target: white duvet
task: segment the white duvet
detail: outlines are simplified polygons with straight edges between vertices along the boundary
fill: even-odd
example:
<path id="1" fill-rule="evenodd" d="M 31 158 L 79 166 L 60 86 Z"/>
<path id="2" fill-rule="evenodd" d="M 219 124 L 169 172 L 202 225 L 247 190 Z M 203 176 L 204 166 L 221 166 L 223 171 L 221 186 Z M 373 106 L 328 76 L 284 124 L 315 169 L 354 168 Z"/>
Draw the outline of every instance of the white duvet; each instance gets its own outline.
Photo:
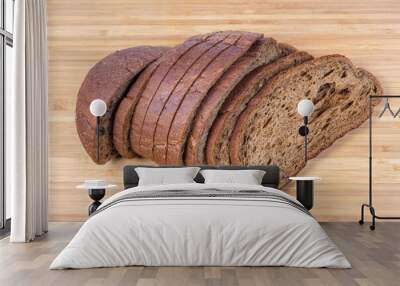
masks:
<path id="1" fill-rule="evenodd" d="M 100 207 L 104 209 L 88 219 L 68 245 L 51 264 L 50 269 L 106 267 L 135 265 L 158 266 L 278 266 L 350 268 L 350 264 L 313 217 L 288 204 L 254 198 L 216 198 L 210 197 L 158 198 L 124 201 L 112 204 L 117 200 L 134 192 L 177 190 L 201 190 L 213 188 L 220 190 L 261 190 L 280 195 L 295 201 L 292 197 L 278 190 L 255 185 L 209 184 L 180 184 L 174 185 L 136 187 L 116 194 L 105 201 Z"/>

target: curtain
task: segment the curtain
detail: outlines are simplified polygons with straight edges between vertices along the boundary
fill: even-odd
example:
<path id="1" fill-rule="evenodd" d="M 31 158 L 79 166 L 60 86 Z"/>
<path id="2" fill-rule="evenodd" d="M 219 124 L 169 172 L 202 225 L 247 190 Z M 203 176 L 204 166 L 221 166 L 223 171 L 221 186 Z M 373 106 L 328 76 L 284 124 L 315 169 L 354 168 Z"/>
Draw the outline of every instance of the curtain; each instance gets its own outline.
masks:
<path id="1" fill-rule="evenodd" d="M 11 188 L 11 229 L 10 242 L 27 242 L 32 240 L 46 232 L 48 227 L 47 214 L 48 172 L 47 103 L 48 94 L 47 77 L 47 29 L 45 0 L 17 0 L 15 4 L 14 33 L 14 50 L 13 93 L 11 98 L 6 98 L 7 105 L 6 118 L 6 169 L 7 187 Z"/>

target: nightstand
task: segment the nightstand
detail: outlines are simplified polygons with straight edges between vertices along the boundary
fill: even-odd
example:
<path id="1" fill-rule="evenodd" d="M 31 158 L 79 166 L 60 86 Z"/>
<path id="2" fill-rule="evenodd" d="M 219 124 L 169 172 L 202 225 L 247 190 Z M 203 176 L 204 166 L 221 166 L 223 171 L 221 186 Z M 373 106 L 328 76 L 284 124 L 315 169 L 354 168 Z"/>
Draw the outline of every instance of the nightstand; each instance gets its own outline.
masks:
<path id="1" fill-rule="evenodd" d="M 118 186 L 112 184 L 108 184 L 107 182 L 94 180 L 91 182 L 92 181 L 87 181 L 80 185 L 76 186 L 77 189 L 87 189 L 89 197 L 93 200 L 93 202 L 88 208 L 88 212 L 89 216 L 94 212 L 97 210 L 97 209 L 101 204 L 100 200 L 105 196 L 106 189 L 115 188 Z"/>
<path id="2" fill-rule="evenodd" d="M 303 205 L 307 210 L 311 210 L 313 207 L 314 196 L 313 192 L 314 186 L 314 181 L 322 179 L 318 177 L 291 177 L 288 179 L 295 181 L 296 181 L 296 197 L 299 202 L 303 204 Z"/>

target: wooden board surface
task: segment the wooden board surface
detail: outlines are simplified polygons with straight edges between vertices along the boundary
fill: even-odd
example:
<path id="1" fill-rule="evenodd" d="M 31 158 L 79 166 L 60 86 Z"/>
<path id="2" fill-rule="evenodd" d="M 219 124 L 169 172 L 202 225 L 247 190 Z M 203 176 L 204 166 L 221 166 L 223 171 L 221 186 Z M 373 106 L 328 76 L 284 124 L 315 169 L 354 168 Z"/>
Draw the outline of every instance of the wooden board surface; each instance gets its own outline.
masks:
<path id="1" fill-rule="evenodd" d="M 74 119 L 76 95 L 86 73 L 99 59 L 116 50 L 137 45 L 174 45 L 195 34 L 219 30 L 235 29 L 260 32 L 318 56 L 336 53 L 346 54 L 357 65 L 374 73 L 381 82 L 387 95 L 400 95 L 400 1 L 365 1 L 361 0 L 345 1 L 330 0 L 326 1 L 203 1 L 93 0 L 71 1 L 67 0 L 48 0 L 49 90 L 50 189 L 49 200 L 49 220 L 85 220 L 90 200 L 84 190 L 76 190 L 75 186 L 85 179 L 106 179 L 121 185 L 123 164 L 150 163 L 143 160 L 123 159 L 114 160 L 103 167 L 95 165 L 85 152 L 76 133 Z M 320 176 L 324 179 L 316 184 L 315 206 L 312 212 L 320 221 L 347 221 L 358 220 L 360 204 L 367 200 L 368 182 L 368 127 L 365 123 L 361 128 L 353 131 L 338 141 L 316 159 L 312 160 L 300 175 Z M 400 215 L 400 118 L 394 119 L 387 116 L 374 122 L 375 204 L 380 215 Z M 394 110 L 400 109 L 400 100 L 392 100 Z M 294 190 L 293 183 L 287 190 L 292 194 Z"/>

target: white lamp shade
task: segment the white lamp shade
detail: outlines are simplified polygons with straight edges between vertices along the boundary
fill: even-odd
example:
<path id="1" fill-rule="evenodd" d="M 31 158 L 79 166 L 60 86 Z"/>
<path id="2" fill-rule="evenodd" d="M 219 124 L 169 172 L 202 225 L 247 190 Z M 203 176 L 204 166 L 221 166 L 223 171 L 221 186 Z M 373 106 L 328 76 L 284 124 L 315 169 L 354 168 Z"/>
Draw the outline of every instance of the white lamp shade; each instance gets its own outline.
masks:
<path id="1" fill-rule="evenodd" d="M 307 99 L 302 99 L 298 104 L 297 109 L 299 114 L 304 117 L 310 116 L 314 109 L 314 105 L 311 100 Z"/>
<path id="2" fill-rule="evenodd" d="M 96 99 L 92 101 L 90 105 L 90 111 L 93 116 L 99 117 L 103 116 L 106 112 L 107 110 L 107 106 L 105 102 L 103 100 L 99 99 Z"/>

